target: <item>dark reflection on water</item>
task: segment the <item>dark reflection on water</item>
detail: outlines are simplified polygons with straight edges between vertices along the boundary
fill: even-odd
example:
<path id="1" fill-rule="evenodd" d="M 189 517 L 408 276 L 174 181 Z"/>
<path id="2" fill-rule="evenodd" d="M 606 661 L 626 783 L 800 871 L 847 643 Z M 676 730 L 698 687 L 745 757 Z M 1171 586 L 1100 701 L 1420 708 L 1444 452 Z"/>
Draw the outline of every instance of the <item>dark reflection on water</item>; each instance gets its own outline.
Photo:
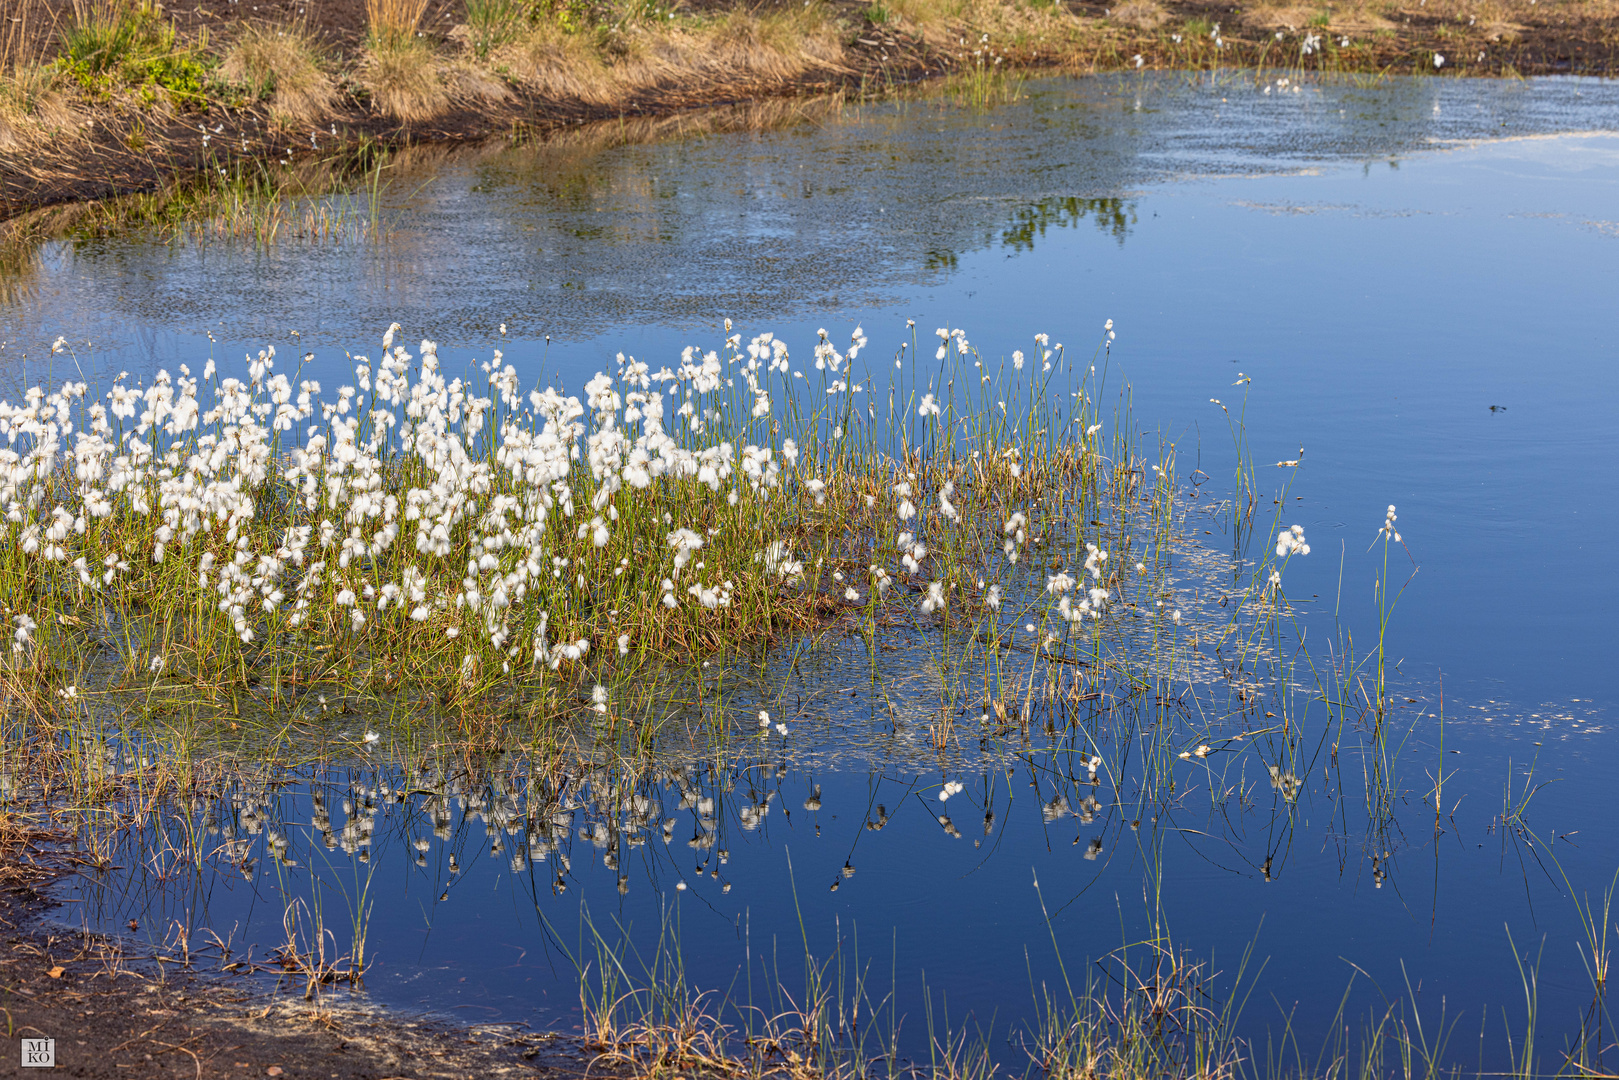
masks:
<path id="1" fill-rule="evenodd" d="M 1086 198 L 1068 196 L 1043 199 L 1013 212 L 1011 225 L 1002 232 L 1001 244 L 1018 252 L 1033 250 L 1037 239 L 1044 237 L 1048 229 L 1073 227 L 1088 217 L 1097 229 L 1110 234 L 1122 245 L 1136 221 L 1136 205 L 1134 201 L 1113 197 Z"/>

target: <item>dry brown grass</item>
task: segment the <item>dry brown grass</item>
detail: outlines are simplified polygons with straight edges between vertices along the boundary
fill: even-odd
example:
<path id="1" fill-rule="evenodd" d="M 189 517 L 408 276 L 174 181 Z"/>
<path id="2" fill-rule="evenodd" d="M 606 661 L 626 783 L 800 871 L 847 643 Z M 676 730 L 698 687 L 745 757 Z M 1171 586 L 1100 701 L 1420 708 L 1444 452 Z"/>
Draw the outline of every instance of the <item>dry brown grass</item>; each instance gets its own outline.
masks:
<path id="1" fill-rule="evenodd" d="M 1393 23 L 1383 16 L 1383 4 L 1347 3 L 1330 6 L 1303 6 L 1283 0 L 1260 0 L 1244 11 L 1245 23 L 1263 29 L 1297 32 L 1311 26 L 1321 28 L 1325 17 L 1324 27 L 1338 33 L 1365 33 L 1392 27 Z"/>
<path id="2" fill-rule="evenodd" d="M 0 69 L 0 150 L 19 150 L 68 139 L 77 140 L 81 138 L 75 115 L 56 86 L 58 76 L 54 68 L 43 64 L 26 64 L 9 69 Z"/>
<path id="3" fill-rule="evenodd" d="M 1020 42 L 1043 41 L 1052 43 L 1073 38 L 1083 24 L 1061 8 L 981 0 L 887 0 L 886 5 L 894 16 L 893 29 L 919 34 L 929 47 L 950 53 L 958 60 L 972 60 L 971 52 L 986 44 L 994 52 Z"/>
<path id="4" fill-rule="evenodd" d="M 37 0 L 13 0 L 0 8 L 7 16 L 0 27 L 0 150 L 26 149 L 51 140 L 78 137 L 76 118 L 57 86 L 57 73 L 46 61 L 44 50 L 46 37 L 35 32 L 46 14 Z"/>
<path id="5" fill-rule="evenodd" d="M 517 41 L 497 49 L 490 57 L 491 66 L 498 70 L 505 69 L 532 92 L 551 100 L 574 100 L 591 104 L 605 103 L 615 94 L 615 81 L 608 72 L 606 63 L 583 35 L 569 34 L 546 22 Z"/>
<path id="6" fill-rule="evenodd" d="M 423 123 L 444 115 L 450 104 L 450 95 L 439 75 L 436 59 L 430 47 L 420 39 L 398 37 L 373 39 L 369 46 L 360 73 L 361 80 L 371 93 L 374 107 L 383 114 L 405 124 Z"/>
<path id="7" fill-rule="evenodd" d="M 460 60 L 450 62 L 443 67 L 442 72 L 449 96 L 456 101 L 474 107 L 497 105 L 511 101 L 514 96 L 508 84 L 479 65 Z"/>
<path id="8" fill-rule="evenodd" d="M 1111 9 L 1110 18 L 1116 23 L 1142 30 L 1154 30 L 1168 20 L 1169 14 L 1155 0 L 1128 0 L 1128 2 Z"/>
<path id="9" fill-rule="evenodd" d="M 317 42 L 306 27 L 298 25 L 250 25 L 243 28 L 225 54 L 219 70 L 223 78 L 246 87 L 254 96 L 267 100 L 272 119 L 283 124 L 313 124 L 330 112 L 336 92 L 335 82 L 322 68 Z"/>
<path id="10" fill-rule="evenodd" d="M 427 7 L 428 0 L 366 0 L 366 11 L 369 34 L 373 45 L 401 44 L 414 41 Z"/>
<path id="11" fill-rule="evenodd" d="M 595 36 L 566 33 L 552 25 L 535 26 L 518 41 L 497 50 L 490 58 L 491 68 L 508 72 L 530 92 L 551 100 L 574 100 L 593 105 L 608 105 L 675 88 L 676 93 L 709 93 L 716 86 L 748 82 L 787 82 L 816 71 L 845 72 L 843 49 L 834 24 L 815 6 L 774 12 L 731 11 L 703 21 L 672 25 L 631 25 Z"/>

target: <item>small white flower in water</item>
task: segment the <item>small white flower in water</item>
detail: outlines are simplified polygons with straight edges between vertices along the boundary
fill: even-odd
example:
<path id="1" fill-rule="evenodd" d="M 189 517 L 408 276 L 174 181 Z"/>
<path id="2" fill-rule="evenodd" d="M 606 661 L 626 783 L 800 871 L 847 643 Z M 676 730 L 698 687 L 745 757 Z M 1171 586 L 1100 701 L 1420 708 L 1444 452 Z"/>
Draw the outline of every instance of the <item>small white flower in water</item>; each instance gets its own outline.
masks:
<path id="1" fill-rule="evenodd" d="M 1134 66 L 1139 70 L 1144 64 L 1144 58 L 1140 53 L 1134 55 L 1133 60 Z"/>
<path id="2" fill-rule="evenodd" d="M 953 795 L 964 791 L 964 785 L 956 781 L 948 781 L 943 786 L 938 798 L 941 802 L 946 801 Z"/>
<path id="3" fill-rule="evenodd" d="M 1289 529 L 1282 531 L 1278 536 L 1275 551 L 1277 558 L 1286 558 L 1295 552 L 1301 555 L 1309 555 L 1311 546 L 1305 541 L 1303 526 L 1295 525 Z"/>
<path id="4" fill-rule="evenodd" d="M 67 342 L 65 336 L 60 336 L 53 342 L 51 350 L 53 354 L 59 354 L 65 350 L 67 346 Z"/>
<path id="5" fill-rule="evenodd" d="M 784 736 L 788 734 L 788 727 L 783 723 L 777 723 L 774 728 L 778 734 Z"/>
<path id="6" fill-rule="evenodd" d="M 1178 608 L 1172 614 L 1172 621 L 1177 624 L 1181 623 L 1183 618 L 1182 613 Z"/>
<path id="7" fill-rule="evenodd" d="M 676 891 L 686 891 L 688 886 L 685 881 L 681 881 L 676 884 Z"/>
<path id="8" fill-rule="evenodd" d="M 625 655 L 629 652 L 630 636 L 628 633 L 620 635 L 617 639 L 618 655 Z"/>
<path id="9" fill-rule="evenodd" d="M 1445 62 L 1445 58 L 1442 54 L 1436 53 L 1433 59 L 1435 69 L 1442 68 Z"/>
<path id="10" fill-rule="evenodd" d="M 499 333 L 504 337 L 507 333 L 507 327 L 504 322 L 499 325 Z"/>
<path id="11" fill-rule="evenodd" d="M 770 727 L 771 719 L 770 715 L 767 711 L 761 710 L 758 715 L 759 723 L 760 727 L 766 728 Z"/>
<path id="12" fill-rule="evenodd" d="M 607 712 L 608 694 L 606 687 L 600 684 L 596 684 L 592 691 L 593 710 L 603 714 Z"/>
<path id="13" fill-rule="evenodd" d="M 74 700 L 78 695 L 78 691 L 76 686 L 70 685 L 58 691 L 58 694 L 65 699 L 70 700 Z"/>
<path id="14" fill-rule="evenodd" d="M 859 593 L 854 588 L 850 587 L 845 590 L 844 598 L 848 601 L 853 602 L 858 602 L 861 598 Z"/>
<path id="15" fill-rule="evenodd" d="M 1397 520 L 1396 507 L 1391 503 L 1387 509 L 1385 522 L 1378 534 L 1390 537 L 1396 542 L 1403 542 L 1400 534 L 1395 530 L 1394 525 Z"/>
<path id="16" fill-rule="evenodd" d="M 367 730 L 364 735 L 363 740 L 368 745 L 377 742 L 380 738 L 380 734 L 372 730 Z"/>

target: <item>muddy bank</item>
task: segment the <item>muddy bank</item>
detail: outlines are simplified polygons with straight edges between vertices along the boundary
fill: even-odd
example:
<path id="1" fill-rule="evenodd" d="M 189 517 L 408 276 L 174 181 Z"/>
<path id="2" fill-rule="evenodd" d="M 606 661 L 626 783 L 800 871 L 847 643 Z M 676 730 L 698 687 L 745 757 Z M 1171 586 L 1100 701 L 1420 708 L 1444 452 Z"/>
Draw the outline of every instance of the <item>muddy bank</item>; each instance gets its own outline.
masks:
<path id="1" fill-rule="evenodd" d="M 382 1078 L 583 1077 L 588 1061 L 573 1039 L 553 1037 L 510 1025 L 463 1027 L 427 1018 L 402 1016 L 369 1007 L 342 990 L 328 990 L 311 1003 L 290 981 L 277 988 L 271 975 L 243 973 L 243 957 L 222 955 L 216 946 L 194 953 L 189 965 L 176 948 L 161 956 L 136 954 L 114 939 L 64 929 L 72 916 L 52 903 L 46 890 L 76 868 L 61 836 L 13 830 L 0 849 L 0 999 L 8 1025 L 0 1054 L 5 1074 L 92 1077 L 169 1076 L 189 1078 L 277 1076 L 369 1080 Z M 57 1074 L 20 1070 L 21 1039 L 53 1038 Z"/>

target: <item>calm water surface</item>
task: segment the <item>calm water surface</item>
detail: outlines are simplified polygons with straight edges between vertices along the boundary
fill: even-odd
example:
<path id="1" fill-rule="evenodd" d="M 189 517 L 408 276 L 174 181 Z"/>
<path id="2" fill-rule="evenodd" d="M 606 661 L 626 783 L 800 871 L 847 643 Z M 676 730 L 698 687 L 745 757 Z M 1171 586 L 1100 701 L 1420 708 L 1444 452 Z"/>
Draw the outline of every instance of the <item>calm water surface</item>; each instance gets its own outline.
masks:
<path id="1" fill-rule="evenodd" d="M 726 316 L 746 335 L 772 329 L 805 356 L 820 326 L 840 337 L 863 324 L 880 364 L 918 327 L 963 326 L 987 357 L 1003 357 L 1044 331 L 1086 356 L 1110 317 L 1140 423 L 1223 484 L 1235 464 L 1224 417 L 1209 398 L 1237 402 L 1249 376 L 1248 440 L 1259 463 L 1304 457 L 1284 519 L 1305 525 L 1315 551 L 1288 571 L 1322 649 L 1338 617 L 1363 642 L 1375 627 L 1373 539 L 1390 502 L 1420 570 L 1401 600 L 1388 637 L 1410 736 L 1399 822 L 1372 832 L 1317 771 L 1293 807 L 1274 797 L 1256 760 L 1224 779 L 1196 764 L 1176 812 L 1136 828 L 1127 780 L 1075 784 L 1071 757 L 980 748 L 929 761 L 860 700 L 873 675 L 862 647 L 830 647 L 789 679 L 813 702 L 792 737 L 725 766 L 635 778 L 636 805 L 611 776 L 575 777 L 547 794 L 467 785 L 436 821 L 425 796 L 367 814 L 366 792 L 452 781 L 369 772 L 211 808 L 226 823 L 248 808 L 285 828 L 298 869 L 171 878 L 161 889 L 138 870 L 80 889 L 87 915 L 108 925 L 206 924 L 267 947 L 281 938 L 283 874 L 320 874 L 339 912 L 368 884 L 373 998 L 475 1018 L 570 1025 L 582 901 L 599 928 L 622 922 L 644 941 L 674 917 L 694 982 L 726 989 L 771 955 L 791 982 L 804 937 L 820 956 L 857 937 L 920 1039 L 923 993 L 1000 1030 L 1030 1014 L 1030 982 L 1055 977 L 1052 938 L 1074 968 L 1146 933 L 1144 884 L 1160 876 L 1174 939 L 1229 975 L 1249 942 L 1265 966 L 1245 1020 L 1258 1033 L 1292 1010 L 1295 1030 L 1319 1037 L 1357 966 L 1360 1008 L 1411 989 L 1471 1027 L 1521 1013 L 1522 987 L 1508 939 L 1539 954 L 1544 1024 L 1565 1031 L 1590 997 L 1569 888 L 1599 896 L 1619 865 L 1619 835 L 1611 809 L 1617 596 L 1614 285 L 1619 281 L 1619 86 L 1581 81 L 1389 80 L 1369 88 L 1123 78 L 1032 83 L 1025 101 L 981 115 L 920 103 L 837 110 L 814 106 L 765 130 L 712 130 L 636 144 L 589 132 L 563 145 L 498 148 L 399 171 L 382 200 L 393 231 L 377 242 L 252 248 L 125 238 L 49 244 L 5 287 L 0 362 L 10 382 L 73 374 L 47 345 L 64 334 L 85 372 L 147 371 L 275 346 L 334 384 L 393 320 L 438 343 L 450 369 L 501 348 L 530 380 L 559 378 L 573 391 L 621 350 L 661 364 L 689 343 L 717 347 Z M 557 854 L 485 823 L 506 796 L 558 805 Z M 367 864 L 323 843 L 310 790 L 321 792 L 335 838 L 350 818 L 374 821 Z M 1530 820 L 1550 855 L 1497 826 L 1505 787 L 1521 788 L 1541 781 Z M 928 668 L 923 643 L 905 638 L 881 663 L 896 678 Z M 1210 809 L 1210 786 L 1254 784 L 1247 806 Z M 1439 767 L 1451 771 L 1440 828 L 1422 799 Z M 967 783 L 948 809 L 959 837 L 939 825 L 942 778 Z M 1444 687 L 1444 756 L 1434 718 Z"/>

